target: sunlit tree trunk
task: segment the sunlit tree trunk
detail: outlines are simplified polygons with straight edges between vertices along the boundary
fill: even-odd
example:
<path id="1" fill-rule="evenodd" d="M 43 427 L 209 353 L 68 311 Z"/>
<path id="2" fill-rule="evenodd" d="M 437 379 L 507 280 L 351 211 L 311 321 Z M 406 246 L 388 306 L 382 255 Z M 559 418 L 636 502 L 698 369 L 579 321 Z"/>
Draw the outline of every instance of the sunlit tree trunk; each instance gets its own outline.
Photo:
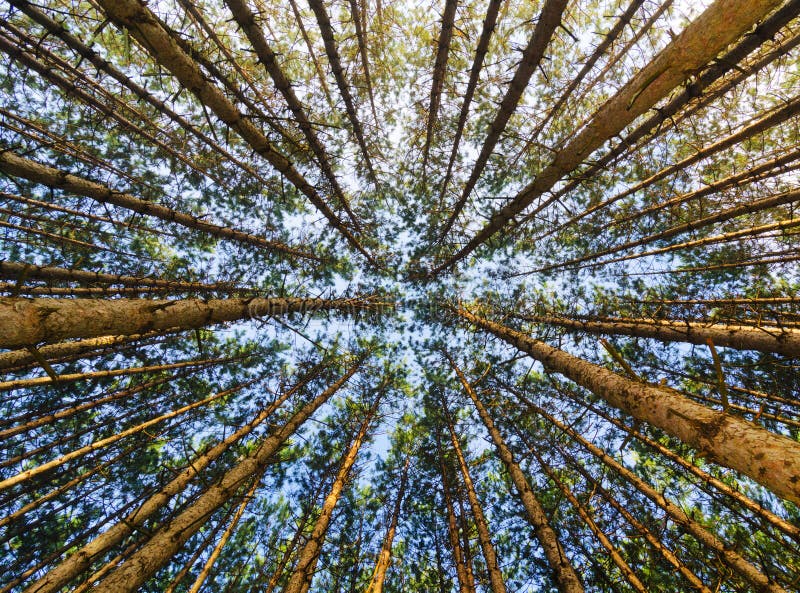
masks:
<path id="1" fill-rule="evenodd" d="M 248 319 L 259 319 L 272 316 L 319 311 L 353 311 L 370 307 L 364 299 L 274 298 L 187 299 L 173 300 L 117 299 L 110 300 L 90 299 L 50 299 L 0 298 L 0 347 L 11 348 L 34 345 L 41 342 L 51 343 L 70 338 L 88 338 L 112 334 L 131 335 L 176 328 L 185 329 L 202 328 L 213 324 Z"/>
<path id="2" fill-rule="evenodd" d="M 209 557 L 204 564 L 203 568 L 196 578 L 189 590 L 189 593 L 199 593 L 228 540 L 233 533 L 247 506 L 251 501 L 256 490 L 260 483 L 261 476 L 258 476 L 249 490 L 248 490 L 225 531 L 223 533 Z"/>
<path id="3" fill-rule="evenodd" d="M 392 555 L 392 545 L 398 522 L 402 503 L 405 493 L 408 469 L 410 462 L 410 458 L 407 458 L 403 468 L 399 487 L 389 525 L 371 580 L 366 590 L 366 593 L 382 593 L 386 573 L 391 563 Z"/>
<path id="4" fill-rule="evenodd" d="M 368 430 L 376 412 L 380 400 L 379 396 L 362 422 L 358 432 L 353 439 L 347 452 L 343 459 L 330 491 L 325 500 L 308 541 L 300 553 L 298 561 L 283 593 L 305 593 L 309 589 L 325 536 L 333 514 L 360 448 L 367 435 Z"/>
<path id="5" fill-rule="evenodd" d="M 452 444 L 456 455 L 478 534 L 479 541 L 483 554 L 489 576 L 490 585 L 493 593 L 506 593 L 506 587 L 499 566 L 495 549 L 492 543 L 489 528 L 474 487 L 469 470 L 451 420 L 448 418 L 447 422 Z"/>
<path id="6" fill-rule="evenodd" d="M 668 499 L 661 493 L 598 447 L 594 445 L 571 428 L 526 398 L 518 396 L 527 408 L 542 416 L 593 454 L 603 463 L 622 477 L 662 508 L 673 521 L 691 535 L 701 544 L 714 551 L 720 560 L 745 579 L 758 591 L 773 593 L 786 593 L 786 590 L 761 572 L 736 551 L 695 520 L 679 506 Z"/>
<path id="7" fill-rule="evenodd" d="M 549 315 L 540 316 L 520 316 L 524 319 L 538 323 L 548 324 L 588 333 L 606 335 L 621 335 L 656 339 L 667 342 L 682 342 L 702 345 L 711 340 L 715 345 L 743 350 L 752 350 L 777 353 L 789 356 L 800 356 L 800 329 L 795 328 L 764 325 L 759 326 L 731 323 L 697 322 L 668 319 L 612 318 L 582 319 L 567 318 Z"/>
<path id="8" fill-rule="evenodd" d="M 553 572 L 555 581 L 560 591 L 573 593 L 584 592 L 582 584 L 553 529 L 541 504 L 534 494 L 530 484 L 509 449 L 485 407 L 461 370 L 452 359 L 448 358 L 463 387 L 478 411 L 480 417 L 489 432 L 498 454 L 507 469 L 525 509 L 529 520 L 540 543 Z"/>
<path id="9" fill-rule="evenodd" d="M 283 403 L 307 383 L 317 373 L 313 370 L 311 375 L 305 378 L 257 415 L 253 420 L 204 453 L 193 459 L 191 464 L 159 491 L 150 497 L 132 513 L 72 554 L 28 588 L 24 593 L 54 593 L 88 568 L 94 559 L 122 541 L 167 505 L 170 501 L 187 487 L 194 477 L 200 474 L 233 445 L 260 425 Z M 265 456 L 267 462 L 272 453 L 325 402 L 348 381 L 363 363 L 363 357 L 352 365 L 344 375 L 318 396 L 303 406 L 282 428 L 266 438 L 256 453 L 258 462 Z M 184 537 L 180 529 L 170 533 L 180 539 Z M 151 570 L 155 571 L 161 565 L 157 557 Z M 191 529 L 200 529 L 201 523 L 191 523 Z M 177 550 L 185 539 L 179 543 L 170 544 Z M 170 556 L 161 559 L 165 564 Z M 253 460 L 249 457 L 245 462 Z M 192 534 L 188 532 L 186 539 Z M 201 519 L 206 515 L 201 513 Z"/>
<path id="10" fill-rule="evenodd" d="M 466 320 L 488 331 L 542 363 L 546 368 L 561 374 L 604 399 L 610 404 L 640 420 L 658 427 L 698 450 L 716 462 L 739 471 L 765 486 L 779 496 L 796 503 L 800 503 L 800 443 L 784 436 L 776 434 L 742 418 L 706 407 L 667 387 L 651 385 L 620 376 L 601 366 L 588 362 L 519 332 L 475 315 L 459 307 L 456 312 Z"/>
<path id="11" fill-rule="evenodd" d="M 729 45 L 738 39 L 780 4 L 780 0 L 717 0 L 693 21 L 610 99 L 603 104 L 580 131 L 572 137 L 534 179 L 503 207 L 492 215 L 488 223 L 471 238 L 461 249 L 432 271 L 434 275 L 448 268 L 466 257 L 495 234 L 536 200 L 552 189 L 563 176 L 576 168 L 592 153 L 687 79 L 689 74 L 698 70 L 710 62 Z M 545 200 L 539 208 L 551 202 Z"/>
<path id="12" fill-rule="evenodd" d="M 37 364 L 40 358 L 50 361 L 68 357 L 90 355 L 95 352 L 119 347 L 126 344 L 164 335 L 168 332 L 159 331 L 143 334 L 135 334 L 127 336 L 102 336 L 84 340 L 63 342 L 47 345 L 37 349 L 39 354 L 28 349 L 23 349 L 0 353 L 0 370 L 16 369 Z"/>
<path id="13" fill-rule="evenodd" d="M 308 252 L 238 230 L 209 223 L 196 216 L 191 215 L 144 200 L 127 193 L 116 191 L 103 185 L 5 151 L 0 154 L 0 171 L 35 182 L 91 198 L 98 202 L 110 204 L 221 238 L 230 240 L 299 257 L 320 260 L 317 256 Z"/>
<path id="14" fill-rule="evenodd" d="M 460 593 L 474 593 L 475 589 L 474 582 L 467 573 L 463 550 L 460 542 L 457 522 L 447 474 L 447 469 L 444 460 L 444 453 L 438 433 L 437 435 L 437 445 L 442 487 L 443 497 L 445 504 L 447 519 L 448 535 Z"/>

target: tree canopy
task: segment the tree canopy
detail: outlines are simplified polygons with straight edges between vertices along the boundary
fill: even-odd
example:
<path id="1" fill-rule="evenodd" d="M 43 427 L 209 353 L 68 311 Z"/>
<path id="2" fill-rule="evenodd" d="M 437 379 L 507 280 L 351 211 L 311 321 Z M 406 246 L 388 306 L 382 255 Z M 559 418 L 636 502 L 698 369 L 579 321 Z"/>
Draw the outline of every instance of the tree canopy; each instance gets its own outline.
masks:
<path id="1" fill-rule="evenodd" d="M 0 370 L 0 592 L 444 593 L 690 591 L 800 591 L 800 218 L 800 0 L 167 0 L 5 0 L 0 11 Z"/>

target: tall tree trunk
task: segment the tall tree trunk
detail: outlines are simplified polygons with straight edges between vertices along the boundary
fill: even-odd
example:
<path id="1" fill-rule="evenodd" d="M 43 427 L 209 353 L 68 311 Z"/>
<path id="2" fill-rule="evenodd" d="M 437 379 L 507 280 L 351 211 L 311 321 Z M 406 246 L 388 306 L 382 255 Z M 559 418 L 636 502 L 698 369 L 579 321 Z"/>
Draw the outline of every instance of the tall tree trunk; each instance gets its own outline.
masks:
<path id="1" fill-rule="evenodd" d="M 439 434 L 437 433 L 437 450 L 440 468 L 443 497 L 446 506 L 448 534 L 452 552 L 459 588 L 459 593 L 475 593 L 475 583 L 467 573 L 465 561 L 462 546 L 459 539 L 457 522 L 447 474 L 447 470 L 444 459 L 444 453 Z"/>
<path id="2" fill-rule="evenodd" d="M 717 346 L 776 353 L 795 357 L 800 356 L 800 329 L 787 327 L 771 326 L 758 326 L 730 323 L 711 323 L 664 319 L 622 318 L 574 319 L 549 315 L 541 316 L 518 316 L 523 319 L 537 323 L 542 323 L 594 334 L 607 335 L 621 335 L 655 339 L 666 342 L 680 342 L 703 345 L 710 340 Z"/>
<path id="3" fill-rule="evenodd" d="M 470 107 L 478 82 L 480 73 L 497 20 L 500 8 L 505 0 L 489 0 L 481 31 L 470 72 L 470 76 L 465 90 L 453 140 L 449 159 L 445 175 L 440 192 L 439 201 L 443 203 L 452 174 L 453 167 L 457 156 L 465 126 L 468 118 Z M 457 204 L 440 232 L 439 241 L 441 242 L 448 234 L 459 213 Z"/>
<path id="4" fill-rule="evenodd" d="M 303 515 L 292 538 L 285 549 L 282 553 L 279 561 L 264 590 L 264 593 L 273 593 L 278 585 L 279 582 L 285 568 L 292 558 L 303 534 L 309 524 L 312 517 L 312 510 L 316 504 L 316 500 L 320 493 L 321 487 L 315 493 L 308 508 Z M 260 576 L 247 592 L 249 593 L 255 593 Z"/>
<path id="5" fill-rule="evenodd" d="M 671 238 L 678 235 L 696 231 L 705 227 L 746 215 L 760 212 L 783 205 L 790 204 L 800 201 L 800 191 L 790 191 L 756 200 L 749 199 L 742 203 L 701 218 L 696 218 L 661 231 L 616 246 L 562 262 L 538 268 L 539 272 L 564 268 L 587 262 L 593 262 L 580 267 L 590 267 L 609 264 L 636 258 L 662 254 L 681 249 L 695 248 L 704 245 L 773 230 L 789 228 L 797 224 L 797 220 L 793 218 L 772 223 L 705 237 L 629 255 L 619 256 L 600 261 L 596 261 L 607 255 L 611 255 L 632 248 Z"/>
<path id="6" fill-rule="evenodd" d="M 585 402 L 580 402 L 594 413 L 661 454 L 701 480 L 710 487 L 719 491 L 737 502 L 751 512 L 763 518 L 766 522 L 800 543 L 800 527 L 795 526 L 719 479 L 697 466 L 659 442 L 632 428 L 594 406 Z M 508 385 L 503 385 L 508 389 Z"/>
<path id="7" fill-rule="evenodd" d="M 242 360 L 247 357 L 238 356 L 234 357 L 179 362 L 167 364 L 96 371 L 81 373 L 53 374 L 49 376 L 0 382 L 0 392 L 57 384 L 61 385 L 72 382 L 105 378 L 129 376 L 148 373 L 157 373 L 165 371 L 190 367 L 202 368 Z"/>
<path id="8" fill-rule="evenodd" d="M 204 453 L 193 459 L 191 463 L 162 489 L 150 497 L 132 513 L 123 520 L 99 535 L 64 560 L 27 589 L 24 593 L 55 593 L 89 567 L 94 559 L 115 546 L 133 533 L 187 487 L 194 477 L 200 474 L 233 445 L 263 423 L 275 410 L 319 373 L 318 367 L 261 412 L 250 422 Z M 287 421 L 282 428 L 265 439 L 257 452 L 275 450 L 323 404 L 351 378 L 366 359 L 362 356 L 348 370 L 344 375 L 318 396 L 306 404 Z M 152 568 L 153 573 L 160 564 Z M 176 544 L 175 549 L 179 548 L 181 544 Z"/>
<path id="9" fill-rule="evenodd" d="M 463 387 L 475 406 L 481 419 L 489 432 L 498 454 L 507 469 L 525 509 L 530 522 L 553 572 L 554 580 L 561 592 L 582 593 L 584 589 L 555 532 L 551 527 L 547 516 L 520 467 L 514 460 L 513 456 L 485 407 L 461 370 L 452 358 L 448 357 L 449 361 Z"/>
<path id="10" fill-rule="evenodd" d="M 220 238 L 280 252 L 285 254 L 319 261 L 319 257 L 308 252 L 238 230 L 209 223 L 196 216 L 188 214 L 138 198 L 130 194 L 116 191 L 103 185 L 17 155 L 11 152 L 0 152 L 0 171 L 35 182 L 90 198 L 100 203 L 110 204 L 208 234 Z"/>
<path id="11" fill-rule="evenodd" d="M 457 252 L 430 272 L 435 275 L 463 259 L 495 234 L 536 200 L 554 187 L 563 176 L 576 168 L 592 153 L 687 79 L 690 73 L 697 71 L 715 58 L 718 54 L 748 31 L 756 23 L 781 4 L 780 0 L 716 0 L 646 66 L 639 71 L 619 92 L 600 107 L 585 127 L 572 137 L 535 179 L 524 188 L 507 204 L 491 216 L 489 222 L 480 230 Z"/>
<path id="12" fill-rule="evenodd" d="M 407 482 L 407 475 L 410 462 L 410 458 L 407 458 L 404 464 L 400 481 L 400 484 L 389 526 L 370 582 L 365 593 L 382 593 L 386 573 L 391 563 L 393 539 L 396 531 Z"/>
<path id="13" fill-rule="evenodd" d="M 170 561 L 172 557 L 215 511 L 229 500 L 249 478 L 262 472 L 279 449 L 304 421 L 344 383 L 341 379 L 335 383 L 336 389 L 330 388 L 305 406 L 277 431 L 266 437 L 254 451 L 238 464 L 224 474 L 220 479 L 201 494 L 194 503 L 167 524 L 155 532 L 145 544 L 121 566 L 95 588 L 95 593 L 133 593 L 159 569 Z"/>
<path id="14" fill-rule="evenodd" d="M 506 589 L 497 559 L 496 553 L 492 543 L 488 525 L 476 493 L 470 474 L 469 469 L 453 426 L 448 413 L 447 424 L 454 450 L 458 461 L 467 495 L 477 530 L 479 542 L 481 547 L 489 576 L 490 585 L 493 593 L 506 593 Z"/>
<path id="15" fill-rule="evenodd" d="M 370 178 L 373 182 L 377 180 L 371 158 L 371 153 L 366 143 L 363 127 L 358 117 L 355 106 L 341 62 L 328 12 L 322 0 L 309 0 L 308 3 L 316 17 L 330 65 L 346 108 L 346 112 L 355 136 L 361 150 Z"/>
<path id="16" fill-rule="evenodd" d="M 317 311 L 351 311 L 370 308 L 369 301 L 361 299 L 279 298 L 252 298 L 159 300 L 129 299 L 100 300 L 96 299 L 49 299 L 7 298 L 0 298 L 0 348 L 14 348 L 34 345 L 41 342 L 53 343 L 68 338 L 88 338 L 113 334 L 129 335 L 171 329 L 196 329 L 219 323 L 294 313 L 307 313 Z"/>
<path id="17" fill-rule="evenodd" d="M 377 411 L 381 398 L 379 394 L 362 422 L 358 432 L 353 439 L 348 450 L 343 459 L 330 491 L 325 500 L 308 541 L 302 549 L 296 566 L 283 593 L 305 593 L 311 585 L 319 555 L 334 511 L 358 454 L 360 448 L 367 435 L 369 427 Z"/>
<path id="18" fill-rule="evenodd" d="M 604 451 L 587 440 L 571 428 L 526 398 L 518 395 L 519 399 L 531 410 L 540 415 L 596 456 L 601 462 L 616 472 L 666 512 L 669 517 L 689 533 L 701 544 L 714 551 L 719 559 L 753 586 L 754 590 L 771 593 L 787 593 L 785 589 L 771 580 L 731 547 L 696 521 L 679 506 L 668 499 L 660 492 L 610 456 Z"/>
<path id="19" fill-rule="evenodd" d="M 92 48 L 70 33 L 64 25 L 54 20 L 26 0 L 10 0 L 11 4 L 20 10 L 51 33 L 57 36 L 74 51 L 100 71 L 108 74 L 128 89 L 141 100 L 145 101 L 172 120 L 179 126 L 193 134 L 200 142 L 211 147 L 221 155 L 263 183 L 268 182 L 250 166 L 235 157 L 211 138 L 169 107 L 166 103 L 158 98 L 108 61 Z"/>
<path id="20" fill-rule="evenodd" d="M 129 436 L 143 432 L 150 427 L 188 412 L 205 406 L 213 402 L 230 395 L 244 388 L 248 384 L 241 384 L 233 388 L 222 391 L 203 399 L 163 414 L 127 429 L 118 432 L 114 435 L 97 440 L 70 452 L 62 455 L 52 460 L 22 471 L 12 476 L 0 481 L 0 491 L 10 488 L 18 484 L 60 467 L 65 464 L 86 454 L 106 447 Z M 257 379 L 249 382 L 253 384 Z"/>
<path id="21" fill-rule="evenodd" d="M 289 109 L 303 133 L 316 158 L 323 173 L 330 183 L 334 193 L 357 230 L 359 224 L 332 169 L 328 155 L 313 127 L 299 99 L 296 95 L 289 80 L 277 62 L 277 56 L 270 47 L 264 34 L 262 27 L 258 25 L 254 14 L 247 4 L 246 0 L 225 0 L 235 19 L 246 35 L 262 64 L 287 103 Z"/>
<path id="22" fill-rule="evenodd" d="M 781 497 L 800 504 L 800 443 L 781 435 L 776 434 L 742 418 L 714 410 L 692 401 L 673 389 L 647 384 L 622 377 L 601 366 L 583 360 L 512 329 L 474 315 L 462 308 L 456 308 L 457 314 L 466 320 L 490 332 L 539 361 L 547 368 L 561 374 L 606 400 L 609 404 L 642 421 L 652 424 L 700 451 L 718 463 L 732 468 L 748 476 Z"/>
<path id="23" fill-rule="evenodd" d="M 633 589 L 639 593 L 648 593 L 647 589 L 605 532 L 596 523 L 589 512 L 565 483 L 561 480 L 553 469 L 544 460 L 534 447 L 530 447 L 531 454 L 535 457 L 543 471 L 554 483 L 572 505 L 582 520 L 608 553 L 613 562 Z"/>
<path id="24" fill-rule="evenodd" d="M 127 29 L 151 55 L 156 62 L 171 72 L 184 88 L 190 89 L 200 103 L 209 108 L 221 121 L 239 134 L 251 147 L 289 180 L 326 218 L 331 226 L 347 239 L 351 246 L 372 262 L 371 256 L 331 209 L 325 200 L 284 155 L 277 151 L 260 129 L 241 113 L 237 107 L 216 87 L 209 83 L 198 65 L 177 43 L 167 32 L 153 13 L 143 4 L 136 0 L 98 0 L 109 18 L 119 26 Z"/>
<path id="25" fill-rule="evenodd" d="M 458 0 L 445 0 L 445 5 L 442 17 L 442 23 L 437 48 L 433 71 L 425 139 L 423 150 L 423 177 L 427 168 L 429 152 L 438 119 L 438 114 L 445 77 Z"/>
<path id="26" fill-rule="evenodd" d="M 229 282 L 207 283 L 178 281 L 147 277 L 138 277 L 48 266 L 40 266 L 24 262 L 16 262 L 0 261 L 0 277 L 13 280 L 20 284 L 24 280 L 29 278 L 55 281 L 109 284 L 120 284 L 125 286 L 142 287 L 158 287 L 179 292 L 184 291 L 212 292 L 216 290 L 234 291 L 238 289 Z"/>
<path id="27" fill-rule="evenodd" d="M 62 342 L 44 346 L 37 349 L 38 354 L 28 349 L 23 349 L 0 353 L 0 370 L 17 369 L 21 367 L 31 366 L 39 362 L 40 358 L 52 361 L 73 356 L 90 356 L 94 353 L 127 344 L 161 336 L 167 333 L 166 331 L 156 331 L 143 334 L 135 334 L 127 336 L 121 336 L 107 335 L 85 340 Z"/>
<path id="28" fill-rule="evenodd" d="M 460 198 L 453 211 L 453 215 L 457 216 L 469 197 L 517 106 L 535 71 L 540 63 L 557 27 L 561 24 L 562 17 L 567 5 L 567 0 L 545 0 L 535 28 L 523 53 L 522 58 L 504 96 L 494 119 L 490 125 L 489 130 Z"/>

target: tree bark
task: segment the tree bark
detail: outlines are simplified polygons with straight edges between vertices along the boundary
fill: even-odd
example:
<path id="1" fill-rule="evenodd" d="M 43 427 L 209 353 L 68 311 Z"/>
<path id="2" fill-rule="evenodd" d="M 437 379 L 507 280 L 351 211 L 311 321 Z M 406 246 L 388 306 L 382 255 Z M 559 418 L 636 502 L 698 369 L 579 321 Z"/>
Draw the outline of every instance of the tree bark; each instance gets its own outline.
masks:
<path id="1" fill-rule="evenodd" d="M 563 481 L 557 476 L 555 471 L 548 465 L 535 449 L 531 447 L 531 452 L 536 458 L 544 472 L 564 495 L 575 509 L 578 514 L 592 533 L 606 550 L 614 563 L 634 590 L 638 593 L 648 593 L 647 589 L 611 541 L 607 535 L 596 523 L 589 512 L 580 502 L 575 495 Z"/>
<path id="2" fill-rule="evenodd" d="M 333 29 L 324 3 L 320 0 L 309 0 L 308 3 L 316 17 L 330 66 L 346 108 L 346 112 L 352 126 L 354 134 L 361 150 L 371 180 L 377 180 L 370 155 L 370 151 L 367 147 L 363 128 L 357 114 L 354 102 L 346 79 L 337 48 Z"/>
<path id="3" fill-rule="evenodd" d="M 653 425 L 700 451 L 717 463 L 734 469 L 748 476 L 781 497 L 798 504 L 800 500 L 800 443 L 784 436 L 776 434 L 742 418 L 714 410 L 692 401 L 673 389 L 647 384 L 622 377 L 601 366 L 583 360 L 509 328 L 476 316 L 459 307 L 456 313 L 466 320 L 488 331 L 542 363 L 546 368 L 561 374 L 604 399 L 611 405 L 640 420 Z"/>
<path id="4" fill-rule="evenodd" d="M 0 370 L 17 369 L 21 367 L 33 366 L 38 363 L 40 357 L 48 361 L 74 356 L 92 355 L 94 353 L 126 344 L 164 335 L 165 331 L 157 331 L 144 334 L 135 334 L 127 336 L 109 335 L 83 340 L 62 342 L 44 346 L 38 349 L 38 356 L 34 355 L 29 349 L 23 349 L 0 353 Z"/>
<path id="5" fill-rule="evenodd" d="M 262 64 L 287 103 L 289 109 L 302 131 L 334 193 L 357 230 L 359 224 L 331 167 L 330 160 L 324 147 L 318 137 L 300 101 L 294 92 L 288 79 L 278 64 L 275 53 L 271 49 L 263 32 L 263 28 L 258 25 L 253 12 L 244 0 L 225 0 L 235 19 L 246 35 Z"/>
<path id="6" fill-rule="evenodd" d="M 470 106 L 476 89 L 483 64 L 498 17 L 499 11 L 504 0 L 489 0 L 481 31 L 470 72 L 470 76 L 464 94 L 446 171 L 439 198 L 440 202 L 443 202 L 451 177 L 464 129 L 468 118 Z M 453 210 L 440 233 L 439 238 L 440 243 L 447 236 L 459 213 L 458 203 Z"/>
<path id="7" fill-rule="evenodd" d="M 336 215 L 317 191 L 295 168 L 291 161 L 277 151 L 266 137 L 221 91 L 206 80 L 199 66 L 177 43 L 167 32 L 153 13 L 140 0 L 98 0 L 109 18 L 119 26 L 128 29 L 157 62 L 171 72 L 184 87 L 188 89 L 225 124 L 237 132 L 251 147 L 289 180 L 326 218 L 332 227 L 345 237 L 352 247 L 372 261 L 371 256 Z"/>
<path id="8" fill-rule="evenodd" d="M 10 488 L 18 484 L 59 467 L 86 454 L 106 447 L 124 438 L 144 431 L 151 426 L 184 414 L 190 411 L 204 406 L 238 391 L 248 384 L 241 384 L 234 388 L 222 391 L 203 399 L 163 414 L 132 427 L 121 431 L 111 436 L 94 441 L 89 444 L 62 455 L 52 460 L 22 471 L 10 477 L 0 481 L 0 491 Z M 248 382 L 253 384 L 255 380 Z"/>
<path id="9" fill-rule="evenodd" d="M 727 566 L 749 582 L 756 591 L 772 593 L 787 593 L 785 589 L 770 579 L 728 545 L 692 518 L 679 506 L 669 500 L 662 494 L 613 458 L 604 451 L 587 440 L 575 431 L 529 400 L 518 395 L 517 397 L 531 410 L 542 416 L 593 454 L 603 463 L 616 472 L 664 510 L 672 520 L 681 526 L 701 544 L 712 550 Z"/>
<path id="10" fill-rule="evenodd" d="M 243 289 L 238 289 L 230 283 L 225 282 L 213 283 L 188 282 L 146 277 L 140 277 L 96 272 L 48 266 L 40 266 L 24 262 L 16 262 L 0 261 L 0 277 L 17 281 L 18 283 L 22 280 L 30 278 L 55 281 L 109 284 L 119 284 L 124 286 L 141 287 L 156 287 L 178 291 L 200 291 L 205 292 L 219 290 L 234 291 Z"/>
<path id="11" fill-rule="evenodd" d="M 425 141 L 423 149 L 423 177 L 427 168 L 429 152 L 437 122 L 439 109 L 453 30 L 458 0 L 446 0 L 442 17 L 442 23 L 437 48 L 433 71 L 428 113 Z"/>
<path id="12" fill-rule="evenodd" d="M 540 16 L 514 75 L 494 119 L 490 125 L 489 130 L 472 170 L 463 190 L 459 202 L 453 210 L 456 216 L 468 199 L 516 108 L 536 69 L 541 62 L 545 51 L 561 21 L 564 12 L 568 3 L 567 0 L 545 0 Z"/>
<path id="13" fill-rule="evenodd" d="M 110 204 L 159 219 L 169 223 L 174 223 L 190 229 L 203 232 L 216 237 L 319 262 L 320 258 L 312 253 L 241 231 L 209 223 L 196 216 L 177 211 L 171 208 L 143 200 L 128 193 L 116 191 L 106 186 L 17 155 L 11 152 L 0 152 L 0 171 L 35 182 L 90 198 L 100 203 Z"/>
<path id="14" fill-rule="evenodd" d="M 69 338 L 89 338 L 107 335 L 130 335 L 170 329 L 196 329 L 219 323 L 295 313 L 308 313 L 316 311 L 351 311 L 370 308 L 369 301 L 361 299 L 281 298 L 254 298 L 158 300 L 130 299 L 99 300 L 93 299 L 49 299 L 7 298 L 0 298 L 0 348 L 16 348 L 35 345 L 42 342 L 53 343 Z"/>
<path id="15" fill-rule="evenodd" d="M 146 373 L 153 373 L 190 367 L 196 367 L 200 368 L 242 360 L 242 356 L 224 358 L 188 361 L 168 364 L 97 371 L 82 373 L 56 374 L 52 376 L 13 380 L 0 382 L 0 392 L 18 389 L 24 389 L 42 386 L 80 381 L 123 376 L 129 376 Z"/>
<path id="16" fill-rule="evenodd" d="M 199 593 L 217 559 L 220 555 L 229 538 L 233 533 L 247 506 L 251 501 L 255 492 L 261 480 L 261 474 L 254 481 L 251 487 L 245 495 L 229 524 L 209 557 L 204 564 L 203 568 L 196 578 L 189 590 L 189 593 Z"/>
<path id="17" fill-rule="evenodd" d="M 313 412 L 333 395 L 355 371 L 355 366 L 346 375 L 305 406 L 277 431 L 264 438 L 258 447 L 242 461 L 224 474 L 221 478 L 201 494 L 194 503 L 167 524 L 156 531 L 145 544 L 122 565 L 95 588 L 95 593 L 133 593 L 159 569 L 170 561 L 172 557 L 212 514 L 233 496 L 249 478 L 260 473 L 270 462 L 272 457 L 286 441 Z"/>
<path id="18" fill-rule="evenodd" d="M 445 503 L 447 518 L 448 535 L 453 556 L 453 561 L 459 586 L 459 593 L 475 593 L 475 585 L 474 581 L 467 572 L 463 550 L 459 539 L 457 522 L 448 479 L 441 440 L 437 431 L 437 446 L 440 468 L 443 497 Z"/>

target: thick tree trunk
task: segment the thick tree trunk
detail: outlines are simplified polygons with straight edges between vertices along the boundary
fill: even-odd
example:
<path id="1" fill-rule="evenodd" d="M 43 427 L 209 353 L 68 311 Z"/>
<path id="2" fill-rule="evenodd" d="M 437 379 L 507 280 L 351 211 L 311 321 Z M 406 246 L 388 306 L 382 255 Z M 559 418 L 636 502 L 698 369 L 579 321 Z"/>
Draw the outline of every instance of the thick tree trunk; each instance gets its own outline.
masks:
<path id="1" fill-rule="evenodd" d="M 583 586 L 555 532 L 550 525 L 547 515 L 535 495 L 526 477 L 517 463 L 485 407 L 480 400 L 464 374 L 454 361 L 448 357 L 451 365 L 463 387 L 478 411 L 480 417 L 489 432 L 498 454 L 507 469 L 521 500 L 531 524 L 554 574 L 554 579 L 560 591 L 573 593 L 584 592 Z"/>
<path id="2" fill-rule="evenodd" d="M 579 133 L 572 137 L 535 179 L 522 190 L 506 205 L 492 215 L 488 223 L 469 240 L 464 247 L 432 271 L 434 275 L 450 267 L 467 256 L 501 229 L 537 199 L 553 188 L 563 176 L 576 168 L 593 152 L 631 123 L 635 118 L 644 113 L 694 73 L 714 59 L 718 54 L 748 31 L 752 26 L 781 4 L 780 0 L 716 0 L 646 66 L 639 71 L 616 95 L 603 104 Z"/>
<path id="3" fill-rule="evenodd" d="M 478 534 L 479 541 L 487 568 L 492 593 L 506 593 L 506 589 L 497 559 L 496 552 L 492 543 L 488 524 L 481 507 L 470 475 L 468 466 L 450 418 L 447 422 L 452 443 L 459 465 Z"/>
<path id="4" fill-rule="evenodd" d="M 347 452 L 343 459 L 330 491 L 323 504 L 321 510 L 309 539 L 300 553 L 298 561 L 283 593 L 303 593 L 309 589 L 324 540 L 334 511 L 358 454 L 360 448 L 367 435 L 369 427 L 376 413 L 381 399 L 379 395 L 364 419 Z"/>
<path id="5" fill-rule="evenodd" d="M 389 526 L 370 582 L 365 593 L 382 593 L 386 573 L 391 563 L 393 539 L 395 534 L 399 518 L 402 503 L 405 493 L 410 458 L 407 458 L 404 464 L 399 488 Z"/>
<path id="6" fill-rule="evenodd" d="M 603 367 L 583 360 L 512 329 L 476 316 L 459 307 L 456 312 L 466 320 L 490 332 L 539 361 L 547 368 L 561 374 L 606 400 L 609 404 L 642 421 L 652 424 L 700 451 L 717 463 L 734 469 L 748 476 L 781 497 L 800 504 L 800 443 L 784 436 L 776 434 L 742 418 L 714 410 L 692 401 L 673 389 L 647 384 L 622 377 Z"/>
<path id="7" fill-rule="evenodd" d="M 27 589 L 24 593 L 55 593 L 90 566 L 94 558 L 109 550 L 134 532 L 188 486 L 195 476 L 199 475 L 234 444 L 249 434 L 260 425 L 281 405 L 319 373 L 318 367 L 261 412 L 252 420 L 206 452 L 193 459 L 189 465 L 162 489 L 150 497 L 137 509 L 123 520 L 99 535 L 67 558 Z M 344 375 L 316 398 L 305 405 L 282 428 L 264 441 L 262 447 L 277 449 L 281 443 L 274 442 L 287 432 L 286 438 L 304 422 L 343 385 L 352 377 L 364 361 L 363 356 L 353 364 Z"/>
<path id="8" fill-rule="evenodd" d="M 739 503 L 750 512 L 763 518 L 767 523 L 800 543 L 800 527 L 794 525 L 764 507 L 759 503 L 748 497 L 721 480 L 710 474 L 659 442 L 632 428 L 627 426 L 620 421 L 605 413 L 594 405 L 581 402 L 591 411 L 672 461 L 707 484 L 709 488 L 715 489 Z"/>
<path id="9" fill-rule="evenodd" d="M 519 316 L 526 320 L 594 334 L 607 335 L 621 335 L 656 339 L 666 342 L 680 342 L 703 345 L 710 339 L 716 346 L 728 347 L 742 350 L 753 350 L 776 353 L 794 357 L 800 356 L 800 329 L 787 327 L 695 322 L 676 320 L 629 318 L 599 318 L 595 320 L 574 319 L 547 315 L 543 316 Z"/>
<path id="10" fill-rule="evenodd" d="M 308 313 L 316 311 L 351 311 L 370 308 L 369 302 L 363 299 L 278 298 L 238 298 L 205 300 L 195 299 L 168 300 L 122 299 L 105 300 L 91 299 L 56 299 L 0 298 L 0 348 L 15 348 L 34 345 L 43 342 L 51 343 L 70 338 L 88 338 L 113 334 L 130 335 L 170 329 L 196 329 L 219 323 L 297 313 Z"/>

